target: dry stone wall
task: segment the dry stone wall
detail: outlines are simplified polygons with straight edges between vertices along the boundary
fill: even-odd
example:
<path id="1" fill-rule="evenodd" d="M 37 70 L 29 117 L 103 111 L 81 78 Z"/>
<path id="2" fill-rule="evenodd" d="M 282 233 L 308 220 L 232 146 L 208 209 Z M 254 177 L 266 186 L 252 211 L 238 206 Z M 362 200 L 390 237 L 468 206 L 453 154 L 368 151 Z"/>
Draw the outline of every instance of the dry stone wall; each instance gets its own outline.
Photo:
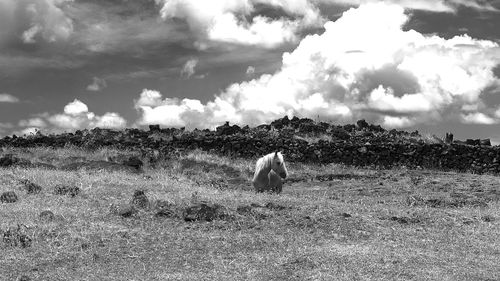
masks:
<path id="1" fill-rule="evenodd" d="M 447 143 L 434 140 L 430 142 L 417 132 L 389 131 L 361 120 L 355 125 L 340 126 L 328 123 L 296 118 L 290 120 L 286 117 L 267 124 L 252 128 L 226 124 L 219 127 L 214 131 L 204 130 L 187 131 L 183 129 L 162 129 L 158 126 L 150 126 L 150 130 L 128 129 L 120 131 L 101 129 L 79 131 L 57 135 L 35 135 L 24 137 L 7 137 L 0 140 L 0 146 L 25 147 L 45 146 L 54 147 L 76 146 L 92 149 L 103 147 L 114 147 L 122 149 L 137 149 L 142 151 L 144 156 L 155 159 L 195 149 L 199 149 L 221 154 L 254 159 L 277 149 L 284 153 L 287 161 L 327 163 L 341 163 L 349 165 L 388 168 L 396 166 L 405 166 L 411 168 L 434 168 L 447 170 L 470 171 L 481 173 L 500 173 L 500 147 L 490 145 L 489 141 L 471 140 L 466 142 L 454 141 Z"/>

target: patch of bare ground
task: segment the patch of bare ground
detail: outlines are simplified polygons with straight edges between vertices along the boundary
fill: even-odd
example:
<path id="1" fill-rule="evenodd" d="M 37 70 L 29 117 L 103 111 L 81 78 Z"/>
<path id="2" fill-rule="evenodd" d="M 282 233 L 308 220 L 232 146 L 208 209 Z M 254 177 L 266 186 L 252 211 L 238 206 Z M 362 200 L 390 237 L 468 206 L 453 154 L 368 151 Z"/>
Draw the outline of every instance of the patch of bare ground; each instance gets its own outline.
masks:
<path id="1" fill-rule="evenodd" d="M 336 165 L 307 165 L 288 162 L 290 177 L 285 183 L 282 195 L 253 193 L 250 183 L 254 161 L 230 158 L 195 151 L 157 164 L 155 169 L 146 166 L 142 174 L 122 170 L 111 171 L 84 169 L 69 171 L 40 168 L 13 167 L 0 169 L 0 192 L 16 192 L 17 201 L 0 203 L 0 281 L 26 277 L 32 280 L 350 280 L 500 280 L 500 206 L 499 202 L 500 178 L 491 176 L 401 169 L 387 170 L 359 169 Z M 85 156 L 76 151 L 58 151 L 59 159 L 53 159 L 51 164 L 70 163 L 65 157 L 85 157 L 85 161 L 114 158 L 114 152 L 98 152 Z M 32 151 L 33 157 L 51 154 L 46 151 Z"/>

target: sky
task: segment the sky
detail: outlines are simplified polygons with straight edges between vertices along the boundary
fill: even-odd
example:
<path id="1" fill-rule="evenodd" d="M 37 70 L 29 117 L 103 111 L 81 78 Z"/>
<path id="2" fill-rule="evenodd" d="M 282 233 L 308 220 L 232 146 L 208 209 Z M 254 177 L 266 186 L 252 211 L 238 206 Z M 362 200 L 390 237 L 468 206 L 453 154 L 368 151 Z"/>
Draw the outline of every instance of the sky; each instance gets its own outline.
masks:
<path id="1" fill-rule="evenodd" d="M 43 133 L 55 133 L 95 127 L 118 129 L 160 124 L 164 127 L 212 128 L 225 123 L 254 126 L 287 116 L 307 117 L 319 121 L 346 124 L 362 119 L 389 129 L 396 128 L 441 136 L 450 131 L 458 138 L 491 138 L 494 143 L 500 143 L 500 6 L 499 0 L 203 0 L 0 0 L 0 136 L 29 134 L 39 130 Z"/>

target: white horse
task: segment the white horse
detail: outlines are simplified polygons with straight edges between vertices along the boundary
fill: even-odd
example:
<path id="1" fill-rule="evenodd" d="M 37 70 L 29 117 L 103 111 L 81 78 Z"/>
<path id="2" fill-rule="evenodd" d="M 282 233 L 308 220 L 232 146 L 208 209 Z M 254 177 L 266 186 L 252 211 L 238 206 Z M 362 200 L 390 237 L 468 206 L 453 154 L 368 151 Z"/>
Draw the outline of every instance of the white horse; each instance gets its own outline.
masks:
<path id="1" fill-rule="evenodd" d="M 282 189 L 282 178 L 285 179 L 288 175 L 287 169 L 284 161 L 283 156 L 280 152 L 275 152 L 264 156 L 258 159 L 256 165 L 254 176 L 252 181 L 254 188 L 256 192 L 263 192 L 268 191 L 272 192 L 281 193 Z"/>

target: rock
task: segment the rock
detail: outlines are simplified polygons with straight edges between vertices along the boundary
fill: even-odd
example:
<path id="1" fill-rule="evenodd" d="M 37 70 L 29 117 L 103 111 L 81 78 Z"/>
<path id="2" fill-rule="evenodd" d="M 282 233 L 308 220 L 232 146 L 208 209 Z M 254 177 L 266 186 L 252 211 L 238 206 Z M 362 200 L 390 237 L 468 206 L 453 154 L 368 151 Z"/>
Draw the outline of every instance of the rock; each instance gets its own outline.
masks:
<path id="1" fill-rule="evenodd" d="M 352 215 L 348 213 L 344 212 L 339 215 L 342 216 L 344 218 L 348 218 L 352 217 Z"/>
<path id="2" fill-rule="evenodd" d="M 26 275 L 21 275 L 15 280 L 18 281 L 29 281 L 31 280 L 30 277 L 29 277 Z"/>
<path id="3" fill-rule="evenodd" d="M 156 124 L 158 125 L 149 125 L 149 131 L 154 132 L 160 131 L 160 125 Z"/>
<path id="4" fill-rule="evenodd" d="M 27 193 L 28 194 L 37 194 L 41 192 L 42 188 L 41 186 L 31 182 L 28 180 L 24 180 L 20 182 L 25 185 L 24 186 Z"/>
<path id="5" fill-rule="evenodd" d="M 136 215 L 138 212 L 138 210 L 133 206 L 129 204 L 122 204 L 118 205 L 112 205 L 111 208 L 111 212 L 122 217 L 128 218 L 129 217 Z"/>
<path id="6" fill-rule="evenodd" d="M 131 205 L 137 208 L 142 209 L 147 209 L 149 206 L 149 201 L 144 191 L 142 190 L 135 190 L 131 201 Z"/>
<path id="7" fill-rule="evenodd" d="M 287 115 L 282 118 L 283 119 L 278 119 L 272 122 L 271 121 L 271 126 L 272 126 L 277 129 L 282 129 L 287 126 L 291 124 L 291 122 Z"/>
<path id="8" fill-rule="evenodd" d="M 364 119 L 362 120 L 358 120 L 356 123 L 359 129 L 368 128 L 369 126 L 369 125 Z"/>
<path id="9" fill-rule="evenodd" d="M 467 139 L 466 142 L 467 145 L 479 146 L 481 143 L 480 139 Z"/>
<path id="10" fill-rule="evenodd" d="M 185 221 L 211 221 L 225 217 L 225 207 L 217 204 L 205 202 L 199 202 L 201 203 L 196 203 L 186 208 L 183 213 L 183 217 Z"/>
<path id="11" fill-rule="evenodd" d="M 42 211 L 39 215 L 39 218 L 43 221 L 53 221 L 55 217 L 54 213 L 53 212 L 49 210 L 44 210 L 46 211 Z"/>
<path id="12" fill-rule="evenodd" d="M 445 143 L 447 144 L 451 144 L 453 143 L 453 139 L 454 137 L 452 133 L 446 133 L 445 139 Z"/>
<path id="13" fill-rule="evenodd" d="M 76 186 L 75 186 L 59 184 L 54 187 L 54 194 L 59 195 L 68 195 L 72 197 L 73 197 L 77 196 L 80 192 L 80 188 Z"/>
<path id="14" fill-rule="evenodd" d="M 224 125 L 216 127 L 216 131 L 218 135 L 233 135 L 242 131 L 240 127 L 236 125 L 230 126 L 228 121 Z"/>
<path id="15" fill-rule="evenodd" d="M 483 146 L 491 146 L 491 142 L 490 139 L 483 139 L 481 140 L 480 141 L 480 145 Z"/>
<path id="16" fill-rule="evenodd" d="M 0 202 L 5 203 L 14 203 L 18 201 L 18 198 L 15 192 L 13 191 L 9 191 L 2 193 L 0 196 Z"/>

